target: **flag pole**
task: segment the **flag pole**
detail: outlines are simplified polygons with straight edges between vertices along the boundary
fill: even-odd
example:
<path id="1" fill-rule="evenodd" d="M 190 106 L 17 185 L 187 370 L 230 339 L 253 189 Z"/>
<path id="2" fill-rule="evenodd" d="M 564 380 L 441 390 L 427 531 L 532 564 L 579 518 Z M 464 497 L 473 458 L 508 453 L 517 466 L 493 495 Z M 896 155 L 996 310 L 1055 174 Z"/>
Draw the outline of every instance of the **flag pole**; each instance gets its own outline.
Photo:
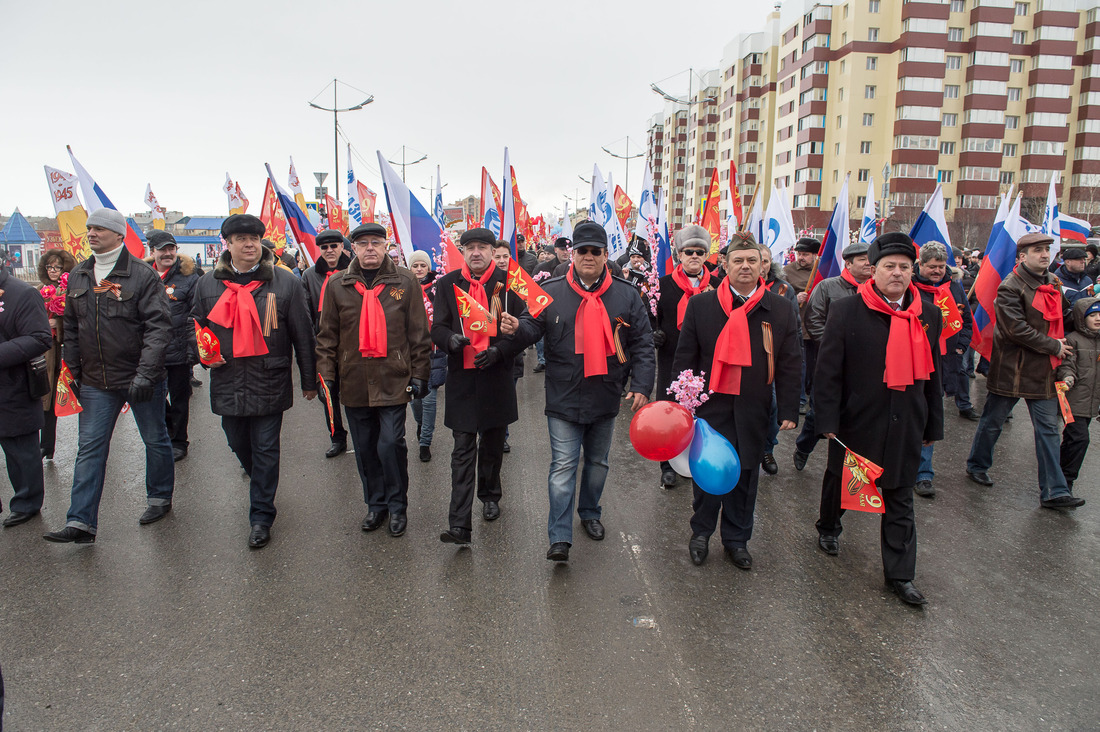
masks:
<path id="1" fill-rule="evenodd" d="M 761 183 L 758 181 L 755 186 L 753 194 L 750 200 L 750 203 L 748 209 L 750 216 L 754 207 L 756 198 L 759 192 Z M 738 231 L 744 231 L 746 225 L 749 217 L 745 217 L 745 219 L 739 227 Z"/>

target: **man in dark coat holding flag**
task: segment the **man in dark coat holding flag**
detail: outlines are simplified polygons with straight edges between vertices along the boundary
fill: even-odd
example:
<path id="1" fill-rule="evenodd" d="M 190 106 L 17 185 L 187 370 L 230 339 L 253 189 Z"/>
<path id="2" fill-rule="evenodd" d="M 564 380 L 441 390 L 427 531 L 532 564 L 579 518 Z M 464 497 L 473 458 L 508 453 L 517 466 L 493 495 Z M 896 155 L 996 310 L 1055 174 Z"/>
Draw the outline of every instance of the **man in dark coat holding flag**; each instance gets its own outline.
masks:
<path id="1" fill-rule="evenodd" d="M 927 601 L 914 585 L 916 558 L 916 537 L 912 489 L 921 457 L 921 447 L 943 438 L 943 408 L 941 395 L 939 338 L 943 319 L 939 310 L 923 300 L 911 281 L 917 253 L 911 239 L 901 232 L 880 235 L 869 248 L 868 257 L 874 268 L 872 278 L 860 284 L 855 295 L 831 303 L 820 345 L 814 381 L 815 415 L 818 432 L 830 439 L 827 469 L 823 478 L 818 531 L 820 548 L 829 555 L 837 555 L 842 511 L 840 507 L 845 447 L 884 469 L 877 482 L 886 508 L 881 521 L 881 547 L 886 585 L 908 604 L 921 606 Z"/>
<path id="2" fill-rule="evenodd" d="M 502 493 L 500 473 L 507 426 L 518 419 L 515 385 L 512 378 L 513 359 L 530 343 L 513 339 L 522 319 L 530 321 L 524 302 L 517 296 L 507 294 L 506 273 L 494 266 L 491 254 L 497 239 L 489 229 L 477 228 L 465 232 L 460 239 L 463 256 L 463 266 L 437 279 L 431 330 L 431 340 L 449 356 L 445 393 L 445 425 L 453 431 L 454 445 L 451 461 L 452 485 L 448 530 L 441 534 L 440 541 L 462 545 L 469 544 L 472 530 L 471 517 L 476 475 L 476 494 L 483 504 L 483 516 L 488 522 L 499 518 Z M 454 292 L 456 288 L 496 318 L 495 336 L 467 327 Z"/>
<path id="3" fill-rule="evenodd" d="M 713 290 L 699 294 L 687 303 L 672 370 L 677 373 L 690 368 L 696 375 L 706 372 L 707 387 L 714 393 L 695 413 L 734 445 L 742 465 L 739 480 L 730 492 L 720 497 L 704 492 L 695 483 L 689 553 L 694 564 L 701 565 L 707 557 L 709 540 L 721 519 L 722 543 L 735 566 L 748 571 L 753 563 L 746 545 L 751 535 L 759 474 L 768 432 L 774 382 L 780 430 L 792 430 L 797 424 L 801 369 L 799 340 L 801 332 L 797 313 L 787 299 L 766 289 L 762 276 L 760 248 L 750 233 L 740 232 L 733 234 L 726 256 L 727 277 Z"/>

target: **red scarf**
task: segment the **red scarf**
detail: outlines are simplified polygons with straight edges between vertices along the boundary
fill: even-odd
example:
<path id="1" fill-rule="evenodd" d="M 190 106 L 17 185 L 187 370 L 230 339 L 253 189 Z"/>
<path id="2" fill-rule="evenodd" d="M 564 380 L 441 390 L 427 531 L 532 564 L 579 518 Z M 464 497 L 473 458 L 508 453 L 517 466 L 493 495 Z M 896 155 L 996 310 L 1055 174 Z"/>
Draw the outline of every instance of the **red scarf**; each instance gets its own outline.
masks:
<path id="1" fill-rule="evenodd" d="M 699 272 L 699 286 L 693 286 L 688 276 L 684 271 L 682 265 L 677 265 L 672 272 L 673 281 L 684 291 L 677 305 L 677 330 L 681 329 L 688 301 L 693 296 L 702 293 L 708 285 L 708 274 L 705 268 Z"/>
<path id="2" fill-rule="evenodd" d="M 745 303 L 735 309 L 733 287 L 724 283 L 717 288 L 718 300 L 728 319 L 716 342 L 711 374 L 710 387 L 714 392 L 735 395 L 740 394 L 742 368 L 751 366 L 751 344 L 747 316 L 759 302 L 766 290 L 762 279 L 758 282 L 756 290 Z"/>
<path id="3" fill-rule="evenodd" d="M 944 319 L 939 342 L 941 355 L 947 355 L 947 340 L 961 330 L 961 318 L 951 290 L 951 284 L 950 280 L 938 286 L 924 284 L 915 280 L 911 283 L 920 291 L 930 293 L 934 302 L 941 311 Z M 952 328 L 952 324 L 957 322 L 958 328 Z"/>
<path id="4" fill-rule="evenodd" d="M 330 270 L 330 271 L 326 273 L 325 278 L 322 283 L 320 291 L 318 304 L 317 311 L 320 312 L 322 308 L 324 297 L 328 281 L 334 273 L 334 270 Z"/>
<path id="5" fill-rule="evenodd" d="M 208 320 L 231 330 L 233 334 L 233 356 L 237 358 L 264 355 L 269 352 L 263 335 L 254 297 L 252 293 L 264 283 L 256 280 L 244 285 L 223 280 L 225 290 L 209 313 Z"/>
<path id="6" fill-rule="evenodd" d="M 475 278 L 469 269 L 464 260 L 461 265 L 461 274 L 471 284 L 466 292 L 489 312 L 489 301 L 484 285 L 488 283 L 496 269 L 494 264 L 490 263 L 480 278 Z M 463 349 L 464 368 L 474 368 L 473 359 L 477 353 L 487 350 L 490 338 L 485 332 L 464 333 L 472 343 Z"/>
<path id="7" fill-rule="evenodd" d="M 843 267 L 841 274 L 842 279 L 852 285 L 853 287 L 858 289 L 860 287 L 860 283 L 856 280 L 847 267 Z"/>
<path id="8" fill-rule="evenodd" d="M 1045 320 L 1049 323 L 1047 335 L 1055 339 L 1062 339 L 1064 335 L 1064 328 L 1061 304 L 1062 299 L 1060 290 L 1052 284 L 1043 284 L 1038 287 L 1031 306 L 1041 312 Z M 1063 360 L 1055 355 L 1049 355 L 1052 368 L 1057 368 Z"/>
<path id="9" fill-rule="evenodd" d="M 388 351 L 387 328 L 384 311 L 378 297 L 386 285 L 380 284 L 368 290 L 362 282 L 356 280 L 353 285 L 363 298 L 360 315 L 359 326 L 359 349 L 362 356 L 366 358 L 375 357 L 386 358 Z"/>
<path id="10" fill-rule="evenodd" d="M 603 281 L 597 290 L 589 292 L 575 282 L 574 265 L 570 265 L 566 275 L 566 279 L 571 288 L 582 298 L 575 315 L 575 352 L 583 353 L 585 377 L 608 374 L 607 358 L 616 353 L 611 321 L 601 298 L 611 285 L 611 273 L 605 270 Z"/>
<path id="11" fill-rule="evenodd" d="M 884 381 L 890 389 L 903 391 L 917 380 L 928 380 L 933 369 L 933 364 L 931 348 L 919 317 L 922 311 L 922 302 L 918 290 L 911 284 L 909 289 L 913 300 L 908 308 L 895 311 L 874 288 L 873 280 L 869 279 L 859 286 L 858 291 L 869 310 L 891 315 L 885 362 Z"/>

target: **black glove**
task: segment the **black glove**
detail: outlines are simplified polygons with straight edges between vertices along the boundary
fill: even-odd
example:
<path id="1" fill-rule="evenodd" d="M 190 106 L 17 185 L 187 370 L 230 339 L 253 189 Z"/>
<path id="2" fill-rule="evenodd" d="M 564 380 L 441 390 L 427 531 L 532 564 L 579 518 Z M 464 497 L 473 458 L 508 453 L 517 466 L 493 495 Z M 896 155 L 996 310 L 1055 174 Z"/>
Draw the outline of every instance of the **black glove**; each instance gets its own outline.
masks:
<path id="1" fill-rule="evenodd" d="M 661 330 L 653 330 L 653 342 L 656 348 L 660 348 L 664 346 L 667 338 L 665 333 Z"/>
<path id="2" fill-rule="evenodd" d="M 456 333 L 449 338 L 448 347 L 449 352 L 456 355 L 461 353 L 463 348 L 471 343 L 470 339 L 460 334 Z"/>
<path id="3" fill-rule="evenodd" d="M 79 379 L 74 377 L 70 385 L 70 390 L 74 397 L 79 401 L 80 389 L 81 388 Z"/>
<path id="4" fill-rule="evenodd" d="M 337 390 L 336 381 L 332 379 L 327 380 L 323 380 L 326 387 L 330 395 L 337 395 Z"/>
<path id="5" fill-rule="evenodd" d="M 427 383 L 424 379 L 414 378 L 410 380 L 411 393 L 414 399 L 422 399 L 429 394 L 429 388 Z"/>
<path id="6" fill-rule="evenodd" d="M 132 381 L 128 392 L 127 401 L 131 404 L 146 402 L 151 400 L 154 395 L 154 384 L 146 378 L 138 374 Z"/>
<path id="7" fill-rule="evenodd" d="M 503 356 L 498 347 L 492 346 L 484 351 L 477 353 L 474 358 L 474 366 L 480 369 L 485 369 L 502 360 Z"/>

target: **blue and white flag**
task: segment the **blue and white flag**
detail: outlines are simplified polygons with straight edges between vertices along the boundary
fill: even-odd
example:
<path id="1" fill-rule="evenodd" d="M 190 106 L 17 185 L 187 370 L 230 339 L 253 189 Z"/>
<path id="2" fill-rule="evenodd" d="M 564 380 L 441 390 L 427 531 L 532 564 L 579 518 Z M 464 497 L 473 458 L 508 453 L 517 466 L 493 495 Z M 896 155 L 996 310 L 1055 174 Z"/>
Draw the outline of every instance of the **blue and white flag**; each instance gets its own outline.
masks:
<path id="1" fill-rule="evenodd" d="M 347 145 L 347 210 L 352 229 L 362 224 L 362 216 L 361 203 L 359 200 L 357 183 L 353 168 L 350 144 Z"/>
<path id="2" fill-rule="evenodd" d="M 658 218 L 656 201 L 653 192 L 652 168 L 647 160 L 643 176 L 642 189 L 639 201 L 635 235 L 647 241 L 652 246 L 654 242 L 650 241 L 649 223 L 651 218 L 655 224 Z"/>
<path id="3" fill-rule="evenodd" d="M 785 185 L 777 189 L 774 185 L 763 219 L 763 239 L 761 243 L 768 247 L 771 252 L 773 261 L 784 261 L 784 254 L 797 243 L 797 236 L 793 226 L 793 218 L 786 197 Z"/>
<path id="4" fill-rule="evenodd" d="M 445 216 L 444 211 L 442 193 L 442 188 L 440 172 L 440 166 L 437 165 L 436 180 L 433 203 L 433 217 L 441 230 L 446 228 Z"/>
<path id="5" fill-rule="evenodd" d="M 1052 261 L 1060 248 L 1060 226 L 1058 200 L 1056 192 L 1056 185 L 1059 177 L 1057 173 L 1051 176 L 1044 216 L 1040 231 L 1052 237 L 1054 241 L 1050 248 L 1050 253 Z"/>
<path id="6" fill-rule="evenodd" d="M 859 239 L 869 246 L 877 236 L 877 223 L 874 196 L 873 177 L 869 177 L 867 191 Z"/>

